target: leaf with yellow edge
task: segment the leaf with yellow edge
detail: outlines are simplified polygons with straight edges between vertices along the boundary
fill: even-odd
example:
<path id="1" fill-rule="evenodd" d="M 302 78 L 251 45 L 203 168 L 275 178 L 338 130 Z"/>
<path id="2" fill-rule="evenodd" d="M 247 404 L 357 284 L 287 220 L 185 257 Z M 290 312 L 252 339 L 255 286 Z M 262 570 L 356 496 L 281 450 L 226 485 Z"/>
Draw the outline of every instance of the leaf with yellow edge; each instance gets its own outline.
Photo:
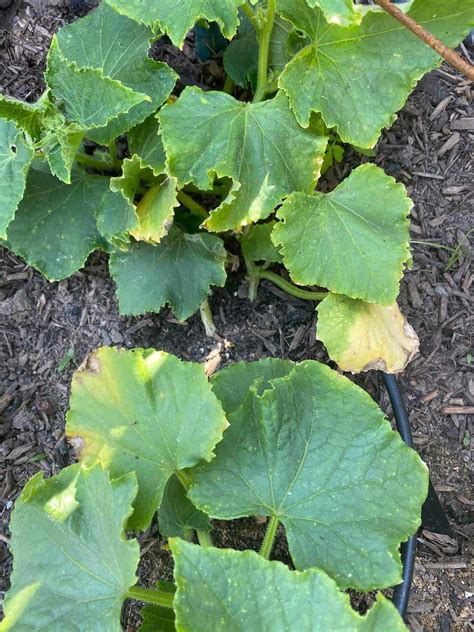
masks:
<path id="1" fill-rule="evenodd" d="M 419 350 L 418 336 L 401 312 L 397 304 L 390 306 L 383 306 L 349 298 L 342 295 L 330 294 L 318 307 L 317 339 L 324 343 L 330 356 L 342 370 L 354 373 L 372 370 L 381 370 L 387 373 L 397 373 L 402 371 Z"/>
<path id="2" fill-rule="evenodd" d="M 152 244 L 158 244 L 165 235 L 167 235 L 172 224 L 174 215 L 174 210 L 179 204 L 177 200 L 176 182 L 176 178 L 166 178 L 163 183 L 152 187 L 143 197 L 138 204 L 136 210 L 139 220 L 140 225 L 136 230 L 132 232 L 132 236 L 137 240 L 146 242 Z"/>

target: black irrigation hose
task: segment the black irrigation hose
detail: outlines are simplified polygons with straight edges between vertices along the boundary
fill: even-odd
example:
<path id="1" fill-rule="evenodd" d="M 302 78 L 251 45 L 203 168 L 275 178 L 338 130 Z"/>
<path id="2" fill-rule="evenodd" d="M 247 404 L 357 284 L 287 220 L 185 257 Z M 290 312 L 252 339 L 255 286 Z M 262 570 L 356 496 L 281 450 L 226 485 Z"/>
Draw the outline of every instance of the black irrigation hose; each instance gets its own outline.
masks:
<path id="1" fill-rule="evenodd" d="M 392 601 L 400 614 L 404 619 L 406 614 L 410 593 L 413 576 L 417 541 L 417 535 L 415 534 L 405 543 L 401 547 L 401 557 L 403 568 L 402 576 L 403 580 L 401 584 L 397 585 L 394 589 Z M 389 397 L 396 422 L 397 429 L 403 440 L 408 446 L 413 448 L 413 439 L 408 415 L 402 395 L 397 382 L 394 376 L 382 373 L 382 377 Z"/>

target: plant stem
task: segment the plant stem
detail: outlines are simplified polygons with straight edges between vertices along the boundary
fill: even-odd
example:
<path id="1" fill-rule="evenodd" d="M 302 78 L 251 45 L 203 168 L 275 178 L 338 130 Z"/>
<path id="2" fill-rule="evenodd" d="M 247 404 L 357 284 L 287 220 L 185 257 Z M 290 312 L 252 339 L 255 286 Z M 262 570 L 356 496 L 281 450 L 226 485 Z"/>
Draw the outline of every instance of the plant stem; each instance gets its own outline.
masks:
<path id="1" fill-rule="evenodd" d="M 260 550 L 260 555 L 268 560 L 270 557 L 280 520 L 276 517 L 272 516 L 268 524 L 266 534 Z"/>
<path id="2" fill-rule="evenodd" d="M 173 608 L 174 594 L 161 591 L 151 590 L 134 586 L 127 591 L 127 598 L 133 599 L 171 609 Z"/>
<path id="3" fill-rule="evenodd" d="M 230 95 L 232 95 L 233 90 L 235 85 L 233 79 L 229 76 L 231 75 L 227 75 L 225 81 L 223 88 L 224 92 Z"/>
<path id="4" fill-rule="evenodd" d="M 258 272 L 256 277 L 260 279 L 266 279 L 272 282 L 286 292 L 296 297 L 304 300 L 321 301 L 328 296 L 329 292 L 325 291 L 317 292 L 315 291 L 305 290 L 295 286 L 273 272 L 257 268 Z"/>
<path id="5" fill-rule="evenodd" d="M 186 193 L 182 190 L 178 192 L 177 198 L 180 203 L 192 213 L 204 219 L 207 219 L 208 213 L 204 207 L 192 198 Z"/>
<path id="6" fill-rule="evenodd" d="M 207 336 L 212 338 L 216 336 L 217 330 L 214 321 L 211 309 L 207 298 L 200 306 L 200 314 L 202 322 L 204 326 L 205 330 Z"/>
<path id="7" fill-rule="evenodd" d="M 244 12 L 254 28 L 257 28 L 257 19 L 253 9 L 246 3 L 245 3 L 239 8 L 241 8 L 243 12 Z"/>
<path id="8" fill-rule="evenodd" d="M 191 480 L 189 476 L 185 470 L 179 470 L 175 472 L 175 473 L 177 477 L 183 486 L 186 491 L 188 491 L 191 485 Z"/>
<path id="9" fill-rule="evenodd" d="M 474 81 L 474 66 L 465 61 L 462 57 L 409 16 L 402 11 L 389 0 L 375 0 L 375 2 L 394 18 L 445 59 L 449 63 L 472 81 Z"/>
<path id="10" fill-rule="evenodd" d="M 78 163 L 100 171 L 113 169 L 119 165 L 97 159 L 92 156 L 80 152 L 75 155 L 75 161 Z"/>
<path id="11" fill-rule="evenodd" d="M 211 535 L 208 531 L 196 530 L 198 541 L 201 547 L 206 548 L 213 547 L 213 543 Z"/>
<path id="12" fill-rule="evenodd" d="M 258 37 L 259 41 L 258 81 L 256 91 L 254 97 L 253 102 L 259 102 L 263 100 L 267 92 L 268 84 L 268 70 L 270 46 L 276 11 L 276 0 L 268 0 L 268 7 L 263 28 Z"/>

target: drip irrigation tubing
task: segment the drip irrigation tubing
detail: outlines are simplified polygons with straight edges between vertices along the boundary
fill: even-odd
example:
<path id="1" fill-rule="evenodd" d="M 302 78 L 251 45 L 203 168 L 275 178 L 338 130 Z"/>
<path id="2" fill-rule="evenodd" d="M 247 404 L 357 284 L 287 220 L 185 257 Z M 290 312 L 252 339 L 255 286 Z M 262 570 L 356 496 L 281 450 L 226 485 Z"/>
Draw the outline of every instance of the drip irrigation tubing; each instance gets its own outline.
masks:
<path id="1" fill-rule="evenodd" d="M 417 540 L 417 533 L 406 542 L 401 545 L 401 559 L 403 568 L 402 577 L 402 582 L 394 588 L 392 600 L 400 615 L 405 618 L 410 595 L 414 569 Z M 403 440 L 409 447 L 413 448 L 413 439 L 408 415 L 404 401 L 396 379 L 393 375 L 382 373 L 383 380 L 388 393 L 396 423 L 397 429 Z"/>

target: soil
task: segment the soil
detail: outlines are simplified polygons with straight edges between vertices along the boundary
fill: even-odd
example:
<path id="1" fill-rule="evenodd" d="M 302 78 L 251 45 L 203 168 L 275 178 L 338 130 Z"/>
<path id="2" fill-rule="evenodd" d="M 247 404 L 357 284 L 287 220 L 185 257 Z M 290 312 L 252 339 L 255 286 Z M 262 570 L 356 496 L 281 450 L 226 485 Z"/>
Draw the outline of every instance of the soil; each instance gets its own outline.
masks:
<path id="1" fill-rule="evenodd" d="M 474 527 L 472 488 L 474 423 L 473 419 L 474 385 L 472 346 L 473 316 L 470 290 L 474 276 L 470 267 L 471 261 L 474 115 L 472 108 L 472 85 L 445 66 L 424 78 L 390 130 L 384 133 L 374 161 L 406 185 L 416 205 L 412 213 L 413 266 L 403 280 L 400 305 L 421 338 L 421 352 L 399 379 L 409 410 L 417 449 L 430 468 L 431 477 L 452 525 L 454 538 L 425 531 L 421 534 L 408 620 L 412 630 L 455 631 L 474 629 L 469 619 L 474 599 L 471 580 Z M 210 301 L 220 336 L 218 340 L 207 338 L 198 315 L 182 325 L 167 310 L 141 318 L 120 317 L 105 255 L 94 254 L 84 269 L 63 282 L 50 283 L 7 250 L 0 248 L 0 568 L 0 591 L 7 591 L 11 560 L 8 550 L 8 521 L 13 504 L 27 479 L 39 471 L 50 477 L 75 459 L 63 433 L 71 374 L 91 350 L 101 345 L 160 348 L 186 359 L 205 363 L 210 372 L 237 360 L 253 360 L 269 355 L 300 360 L 309 358 L 328 361 L 323 348 L 315 339 L 315 305 L 290 297 L 264 282 L 253 305 L 247 300 L 244 270 L 231 271 L 226 288 L 215 290 Z M 45 2 L 15 2 L 12 8 L 0 14 L 0 91 L 16 98 L 34 100 L 41 93 L 45 53 L 52 33 L 75 15 L 68 6 Z M 211 84 L 220 77 L 215 62 L 199 66 L 189 41 L 184 57 L 166 43 L 157 54 L 183 73 L 185 83 Z M 154 527 L 141 538 L 143 550 L 140 578 L 148 586 L 158 578 L 170 577 L 172 563 Z M 215 537 L 220 547 L 257 548 L 264 527 L 253 519 L 233 524 L 215 523 Z M 376 373 L 358 378 L 390 415 L 388 400 Z M 345 167 L 336 166 L 323 182 L 325 188 L 333 186 L 362 158 L 353 154 Z M 136 629 L 137 611 L 134 607 L 124 610 L 124 627 L 131 632 Z M 274 557 L 287 560 L 284 538 L 280 536 Z M 362 610 L 367 603 L 364 596 L 353 599 Z M 444 246 L 457 249 L 454 259 Z"/>

